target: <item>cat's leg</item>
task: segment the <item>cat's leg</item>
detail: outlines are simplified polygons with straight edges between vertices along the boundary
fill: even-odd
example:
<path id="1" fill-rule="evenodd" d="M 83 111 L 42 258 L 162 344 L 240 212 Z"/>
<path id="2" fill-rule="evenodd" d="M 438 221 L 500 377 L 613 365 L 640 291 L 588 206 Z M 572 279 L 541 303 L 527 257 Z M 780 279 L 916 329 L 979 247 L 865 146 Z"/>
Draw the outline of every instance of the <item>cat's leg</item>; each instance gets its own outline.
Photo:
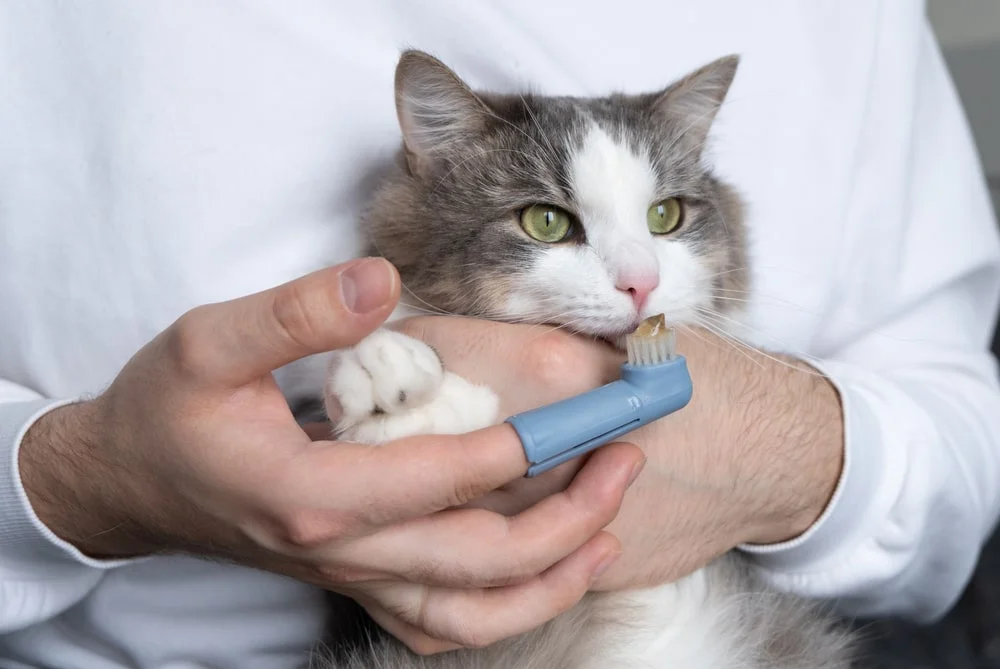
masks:
<path id="1" fill-rule="evenodd" d="M 419 434 L 452 434 L 470 431 L 491 425 L 497 420 L 498 399 L 489 388 L 477 385 L 445 370 L 437 353 L 424 342 L 388 329 L 379 329 L 352 348 L 335 351 L 331 358 L 324 390 L 324 399 L 328 413 L 335 421 L 335 434 L 342 440 L 373 444 Z"/>

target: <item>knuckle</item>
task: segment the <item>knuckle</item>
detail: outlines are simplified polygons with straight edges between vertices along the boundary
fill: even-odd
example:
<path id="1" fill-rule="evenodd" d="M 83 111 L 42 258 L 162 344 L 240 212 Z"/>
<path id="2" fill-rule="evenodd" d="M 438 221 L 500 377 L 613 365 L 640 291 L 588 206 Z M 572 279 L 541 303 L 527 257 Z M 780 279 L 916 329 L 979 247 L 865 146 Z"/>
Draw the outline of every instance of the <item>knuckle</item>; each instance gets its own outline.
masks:
<path id="1" fill-rule="evenodd" d="M 182 371 L 198 375 L 206 371 L 210 363 L 208 351 L 211 341 L 206 332 L 204 312 L 207 306 L 199 306 L 183 314 L 165 333 L 165 341 L 168 354 L 173 361 Z"/>
<path id="2" fill-rule="evenodd" d="M 437 652 L 436 648 L 437 644 L 427 637 L 421 636 L 407 636 L 402 639 L 407 648 L 416 655 L 422 657 L 427 657 Z"/>
<path id="3" fill-rule="evenodd" d="M 605 523 L 609 522 L 618 516 L 623 504 L 625 496 L 628 490 L 627 486 L 623 486 L 619 483 L 609 482 L 599 489 L 596 495 L 596 502 L 597 512 Z"/>
<path id="4" fill-rule="evenodd" d="M 413 634 L 407 636 L 404 640 L 405 645 L 415 654 L 419 656 L 425 657 L 437 654 L 447 647 L 445 643 L 423 634 Z"/>
<path id="5" fill-rule="evenodd" d="M 320 582 L 343 585 L 361 583 L 371 580 L 370 574 L 364 570 L 349 565 L 333 564 L 324 564 L 315 565 L 312 570 Z"/>
<path id="6" fill-rule="evenodd" d="M 621 499 L 621 495 L 612 481 L 604 485 L 595 486 L 593 490 L 589 491 L 586 499 L 574 498 L 574 506 L 582 521 L 589 521 L 595 518 L 606 519 L 616 515 Z"/>
<path id="7" fill-rule="evenodd" d="M 569 522 L 575 525 L 579 533 L 590 535 L 596 534 L 601 528 L 607 526 L 618 516 L 620 501 L 614 491 L 609 488 L 605 487 L 594 492 L 592 497 L 574 503 L 572 510 L 573 519 Z"/>
<path id="8" fill-rule="evenodd" d="M 315 348 L 321 339 L 325 329 L 319 319 L 329 312 L 329 309 L 312 309 L 308 308 L 306 296 L 299 284 L 292 282 L 281 287 L 275 295 L 272 305 L 272 315 L 275 323 L 281 335 L 296 347 L 311 349 Z"/>
<path id="9" fill-rule="evenodd" d="M 446 500 L 449 507 L 460 507 L 478 498 L 483 494 L 482 485 L 473 480 L 469 476 L 465 476 L 460 480 L 456 481 L 450 493 L 450 498 Z"/>
<path id="10" fill-rule="evenodd" d="M 529 580 L 535 576 L 531 567 L 522 556 L 515 554 L 506 559 L 503 563 L 485 567 L 489 570 L 489 574 L 479 579 L 479 585 L 491 588 L 502 588 L 519 585 Z"/>
<path id="11" fill-rule="evenodd" d="M 500 589 L 519 584 L 525 579 L 513 570 L 508 570 L 485 579 L 481 579 L 483 587 L 487 587 L 495 589 Z"/>
<path id="12" fill-rule="evenodd" d="M 586 596 L 587 590 L 587 586 L 581 585 L 577 587 L 567 587 L 559 589 L 552 593 L 547 604 L 549 608 L 544 617 L 539 623 L 543 623 L 556 617 L 567 611 L 576 605 Z"/>
<path id="13" fill-rule="evenodd" d="M 525 366 L 535 377 L 539 383 L 568 395 L 584 391 L 590 387 L 585 374 L 580 372 L 589 368 L 585 349 L 569 335 L 560 330 L 551 331 L 527 344 L 523 351 Z"/>
<path id="14" fill-rule="evenodd" d="M 537 575 L 531 565 L 526 562 L 523 558 L 517 557 L 514 562 L 508 569 L 503 578 L 502 586 L 510 586 L 519 585 L 528 581 Z"/>
<path id="15" fill-rule="evenodd" d="M 413 561 L 406 569 L 408 580 L 417 583 L 429 583 L 436 582 L 448 576 L 452 582 L 464 584 L 471 580 L 469 575 L 455 568 L 451 568 L 443 563 L 442 558 L 432 555 L 427 555 Z"/>
<path id="16" fill-rule="evenodd" d="M 466 457 L 461 457 L 461 449 L 479 448 L 481 445 L 465 439 L 463 435 L 457 435 L 457 441 L 458 447 L 455 453 L 458 457 L 452 458 L 450 463 L 451 473 L 448 481 L 441 484 L 440 503 L 448 508 L 463 507 L 487 494 L 496 485 L 488 479 L 491 472 L 485 471 L 481 466 L 477 467 L 478 461 L 474 456 Z M 469 530 L 476 530 L 475 526 L 471 526 Z M 447 457 L 451 457 L 450 450 Z"/>
<path id="17" fill-rule="evenodd" d="M 500 639 L 486 633 L 484 630 L 477 627 L 476 622 L 480 624 L 484 621 L 480 618 L 475 622 L 467 617 L 461 621 L 456 632 L 456 642 L 467 648 L 474 649 L 482 649 L 500 640 Z"/>
<path id="18" fill-rule="evenodd" d="M 348 524 L 342 520 L 325 513 L 309 512 L 301 512 L 288 515 L 279 524 L 281 542 L 295 550 L 314 550 L 332 543 L 345 536 L 348 531 Z"/>

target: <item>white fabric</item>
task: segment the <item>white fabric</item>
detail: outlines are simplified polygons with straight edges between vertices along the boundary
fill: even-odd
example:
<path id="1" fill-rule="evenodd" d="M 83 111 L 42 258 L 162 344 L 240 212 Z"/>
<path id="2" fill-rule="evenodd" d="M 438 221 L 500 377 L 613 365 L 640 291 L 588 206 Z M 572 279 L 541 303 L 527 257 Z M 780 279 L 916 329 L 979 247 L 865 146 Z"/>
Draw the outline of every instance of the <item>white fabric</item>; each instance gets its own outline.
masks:
<path id="1" fill-rule="evenodd" d="M 977 159 L 956 97 L 918 3 L 868 0 L 829 3 L 662 0 L 465 2 L 298 0 L 294 2 L 173 0 L 169 2 L 16 0 L 0 4 L 0 379 L 0 667 L 278 669 L 300 661 L 323 623 L 320 593 L 282 578 L 188 558 L 158 558 L 108 566 L 85 559 L 42 527 L 26 502 L 15 468 L 20 434 L 49 403 L 100 391 L 135 350 L 189 307 L 262 289 L 357 254 L 354 221 L 379 166 L 389 159 L 397 143 L 391 76 L 402 45 L 434 51 L 476 86 L 510 89 L 526 83 L 548 93 L 585 94 L 653 89 L 724 53 L 742 53 L 742 68 L 715 130 L 714 156 L 720 173 L 738 185 L 748 199 L 758 290 L 750 311 L 760 344 L 815 357 L 844 394 L 848 463 L 835 502 L 810 532 L 788 545 L 751 548 L 767 579 L 801 593 L 840 598 L 853 613 L 898 613 L 923 621 L 944 613 L 960 591 L 997 513 L 1000 488 L 1000 394 L 994 362 L 985 351 L 1000 287 L 1000 248 Z"/>

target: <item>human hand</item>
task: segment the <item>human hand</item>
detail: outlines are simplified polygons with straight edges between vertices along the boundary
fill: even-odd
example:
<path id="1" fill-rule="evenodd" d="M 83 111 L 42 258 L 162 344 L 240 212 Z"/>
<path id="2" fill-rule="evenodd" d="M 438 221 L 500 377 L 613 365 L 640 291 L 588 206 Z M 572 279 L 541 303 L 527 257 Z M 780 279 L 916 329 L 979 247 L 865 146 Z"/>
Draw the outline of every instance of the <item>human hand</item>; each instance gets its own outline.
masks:
<path id="1" fill-rule="evenodd" d="M 398 300 L 399 280 L 391 266 L 380 260 L 364 260 L 325 270 L 256 295 L 192 310 L 140 350 L 99 398 L 54 410 L 32 425 L 21 445 L 19 464 L 24 487 L 38 517 L 59 536 L 93 557 L 105 558 L 181 552 L 224 559 L 284 574 L 353 596 L 376 612 L 391 612 L 394 632 L 419 653 L 460 645 L 481 645 L 535 627 L 572 605 L 586 592 L 595 573 L 621 551 L 615 538 L 600 530 L 613 518 L 641 454 L 627 444 L 612 448 L 561 492 L 511 518 L 481 509 L 453 509 L 526 472 L 523 450 L 512 429 L 503 425 L 463 436 L 407 438 L 378 448 L 311 439 L 296 423 L 270 372 L 296 358 L 356 343 L 384 321 Z"/>
<path id="2" fill-rule="evenodd" d="M 619 589 L 658 585 L 682 577 L 741 544 L 776 544 L 800 536 L 814 524 L 830 502 L 842 470 L 844 442 L 843 419 L 839 396 L 832 383 L 807 364 L 788 356 L 776 356 L 734 344 L 702 329 L 678 332 L 678 350 L 685 354 L 695 389 L 693 400 L 685 409 L 627 436 L 644 447 L 649 463 L 631 490 L 621 513 L 608 529 L 623 541 L 624 557 L 595 584 L 595 589 Z"/>
<path id="3" fill-rule="evenodd" d="M 417 317 L 395 322 L 390 327 L 432 345 L 442 357 L 446 369 L 469 380 L 490 387 L 499 399 L 498 416 L 506 417 L 582 393 L 618 378 L 624 356 L 602 342 L 570 335 L 564 331 L 545 326 L 529 325 L 512 325 L 462 317 Z M 515 514 L 549 495 L 564 489 L 588 459 L 579 457 L 533 479 L 520 478 L 471 503 L 509 514 Z"/>
<path id="4" fill-rule="evenodd" d="M 677 580 L 739 544 L 772 543 L 796 537 L 815 522 L 833 494 L 842 466 L 843 430 L 839 400 L 832 384 L 802 362 L 748 351 L 701 330 L 678 331 L 678 350 L 686 356 L 695 391 L 687 408 L 626 436 L 645 451 L 648 462 L 608 530 L 623 542 L 623 557 L 595 583 L 595 589 L 623 589 L 650 586 Z M 542 326 L 510 325 L 450 317 L 418 317 L 396 326 L 436 347 L 450 370 L 494 389 L 501 398 L 503 416 L 560 400 L 618 378 L 623 355 L 602 344 Z M 479 500 L 477 504 L 511 513 L 568 483 L 582 459 L 533 480 L 520 480 Z"/>

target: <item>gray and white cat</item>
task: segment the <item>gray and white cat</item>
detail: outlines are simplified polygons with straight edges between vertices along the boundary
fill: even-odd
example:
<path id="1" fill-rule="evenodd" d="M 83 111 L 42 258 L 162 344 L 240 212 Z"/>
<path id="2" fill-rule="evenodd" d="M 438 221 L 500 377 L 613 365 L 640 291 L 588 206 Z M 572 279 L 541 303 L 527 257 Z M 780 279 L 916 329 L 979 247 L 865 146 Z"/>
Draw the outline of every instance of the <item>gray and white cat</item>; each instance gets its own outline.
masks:
<path id="1" fill-rule="evenodd" d="M 374 250 L 398 266 L 410 305 L 495 320 L 554 324 L 612 341 L 633 330 L 643 317 L 663 312 L 669 324 L 697 324 L 704 309 L 731 315 L 738 301 L 724 298 L 748 289 L 747 250 L 739 197 L 703 164 L 703 150 L 711 125 L 735 75 L 739 59 L 730 56 L 711 63 L 660 92 L 586 99 L 472 92 L 445 64 L 412 50 L 402 55 L 396 74 L 396 104 L 404 144 L 397 171 L 378 190 L 362 224 Z M 842 668 L 850 666 L 848 634 L 811 604 L 766 588 L 735 552 L 676 582 L 645 590 L 589 595 L 570 611 L 533 632 L 484 648 L 419 658 L 386 634 L 368 641 L 342 657 L 313 664 L 323 669 L 598 669 L 642 667 L 652 669 L 743 669 Z M 419 433 L 457 433 L 502 421 L 494 393 L 445 370 L 435 352 L 421 342 L 383 328 L 354 347 L 334 354 L 325 388 L 326 400 L 341 416 L 335 430 L 341 439 L 374 444 Z"/>

